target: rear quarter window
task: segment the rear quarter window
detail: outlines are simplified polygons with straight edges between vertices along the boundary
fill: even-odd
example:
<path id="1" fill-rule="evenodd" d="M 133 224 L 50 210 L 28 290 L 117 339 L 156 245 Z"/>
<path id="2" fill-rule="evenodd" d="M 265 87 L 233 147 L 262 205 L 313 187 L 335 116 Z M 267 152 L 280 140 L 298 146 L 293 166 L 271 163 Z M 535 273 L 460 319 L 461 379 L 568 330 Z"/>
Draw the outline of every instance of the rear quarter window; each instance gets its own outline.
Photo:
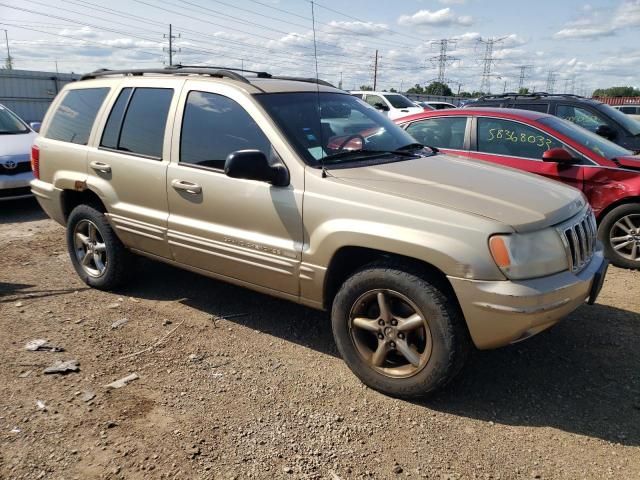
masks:
<path id="1" fill-rule="evenodd" d="M 106 88 L 93 88 L 68 90 L 55 112 L 44 136 L 50 139 L 63 141 L 82 145 L 86 145 L 97 114 L 101 107 L 110 89 Z"/>

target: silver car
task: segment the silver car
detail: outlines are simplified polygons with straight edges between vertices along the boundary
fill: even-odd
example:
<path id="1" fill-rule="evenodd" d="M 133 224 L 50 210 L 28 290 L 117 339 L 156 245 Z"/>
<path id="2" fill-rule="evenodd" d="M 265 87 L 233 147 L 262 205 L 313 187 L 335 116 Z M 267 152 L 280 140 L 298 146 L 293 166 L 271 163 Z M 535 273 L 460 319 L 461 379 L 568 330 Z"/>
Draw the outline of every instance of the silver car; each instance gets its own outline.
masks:
<path id="1" fill-rule="evenodd" d="M 30 162 L 31 147 L 39 129 L 39 123 L 27 124 L 9 109 L 0 104 L 0 200 L 17 199 L 32 196 L 29 183 L 33 178 Z"/>

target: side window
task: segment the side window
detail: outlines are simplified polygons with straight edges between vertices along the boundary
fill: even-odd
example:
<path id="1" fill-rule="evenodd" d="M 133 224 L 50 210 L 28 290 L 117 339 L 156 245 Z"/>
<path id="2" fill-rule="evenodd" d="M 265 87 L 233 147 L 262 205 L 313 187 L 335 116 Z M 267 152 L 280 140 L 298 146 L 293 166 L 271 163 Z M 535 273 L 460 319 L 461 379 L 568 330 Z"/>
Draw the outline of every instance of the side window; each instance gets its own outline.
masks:
<path id="1" fill-rule="evenodd" d="M 600 125 L 610 125 L 608 121 L 602 116 L 591 110 L 575 106 L 567 105 L 558 105 L 557 107 L 556 116 L 570 121 L 590 131 L 595 132 Z"/>
<path id="2" fill-rule="evenodd" d="M 459 149 L 463 149 L 465 133 L 467 121 L 467 117 L 443 117 L 439 118 L 427 119 L 412 123 L 405 131 L 411 135 L 420 143 L 428 146 L 432 146 L 440 148 Z"/>
<path id="3" fill-rule="evenodd" d="M 173 95 L 173 89 L 155 88 L 126 88 L 121 91 L 112 109 L 103 134 L 101 145 L 105 147 L 160 159 L 162 155 L 163 144 L 167 118 L 169 109 Z"/>
<path id="4" fill-rule="evenodd" d="M 180 141 L 180 162 L 223 170 L 227 155 L 238 150 L 254 149 L 262 151 L 269 159 L 271 149 L 270 142 L 250 115 L 237 102 L 221 95 L 197 91 L 191 91 L 188 96 L 185 108 Z"/>
<path id="5" fill-rule="evenodd" d="M 520 123 L 502 119 L 478 118 L 477 123 L 477 140 L 479 152 L 506 155 L 531 159 L 541 160 L 544 152 L 552 148 L 562 148 L 563 144 L 537 129 Z"/>
<path id="6" fill-rule="evenodd" d="M 86 89 L 75 89 L 67 91 L 62 101 L 58 107 L 46 132 L 46 138 L 68 142 L 82 145 L 86 145 L 97 114 L 105 98 L 109 91 L 109 88 L 90 88 Z"/>
<path id="7" fill-rule="evenodd" d="M 360 99 L 363 99 L 364 95 L 365 94 L 356 94 L 355 93 L 351 94 L 351 95 Z"/>
<path id="8" fill-rule="evenodd" d="M 386 105 L 385 101 L 380 96 L 367 94 L 366 97 L 365 101 L 370 105 L 374 106 L 375 107 L 377 103 L 378 104 Z"/>

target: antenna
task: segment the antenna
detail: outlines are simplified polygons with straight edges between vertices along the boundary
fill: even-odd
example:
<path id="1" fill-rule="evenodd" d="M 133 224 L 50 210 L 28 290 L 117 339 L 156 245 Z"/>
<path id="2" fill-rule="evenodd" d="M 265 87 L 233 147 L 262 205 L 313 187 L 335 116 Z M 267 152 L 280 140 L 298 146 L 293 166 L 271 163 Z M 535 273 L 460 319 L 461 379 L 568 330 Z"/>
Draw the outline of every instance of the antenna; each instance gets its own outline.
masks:
<path id="1" fill-rule="evenodd" d="M 321 156 L 320 159 L 322 174 L 322 178 L 326 178 L 327 174 L 324 163 L 324 154 L 322 124 L 320 101 L 320 97 L 318 65 L 315 20 L 315 2 L 311 0 L 312 26 L 313 33 L 314 55 L 315 66 L 317 102 L 317 111 L 319 123 L 319 139 Z"/>

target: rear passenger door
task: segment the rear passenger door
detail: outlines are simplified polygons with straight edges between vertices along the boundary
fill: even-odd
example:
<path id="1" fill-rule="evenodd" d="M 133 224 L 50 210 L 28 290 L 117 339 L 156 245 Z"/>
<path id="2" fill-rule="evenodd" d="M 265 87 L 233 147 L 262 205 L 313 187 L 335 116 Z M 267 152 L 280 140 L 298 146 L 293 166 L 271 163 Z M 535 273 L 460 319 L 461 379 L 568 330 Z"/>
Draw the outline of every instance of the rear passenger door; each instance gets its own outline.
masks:
<path id="1" fill-rule="evenodd" d="M 128 247 L 144 252 L 164 257 L 170 256 L 166 238 L 168 211 L 166 184 L 166 175 L 170 154 L 170 133 L 173 122 L 171 113 L 175 110 L 172 106 L 177 99 L 183 80 L 163 79 L 162 88 L 156 87 L 157 83 L 142 82 L 125 86 L 117 91 L 108 114 L 103 122 L 96 148 L 90 149 L 88 157 L 88 183 L 103 199 L 108 208 L 108 217 L 120 238 Z"/>
<path id="2" fill-rule="evenodd" d="M 286 157 L 279 157 L 286 148 L 270 121 L 245 95 L 225 85 L 191 81 L 184 90 L 177 115 L 173 141 L 174 159 L 169 167 L 167 179 L 170 216 L 168 238 L 173 258 L 182 264 L 251 286 L 285 293 L 297 298 L 299 288 L 298 273 L 303 241 L 302 214 L 303 177 L 292 176 L 290 185 L 281 187 L 258 181 L 232 178 L 225 175 L 224 166 L 227 156 L 234 151 L 252 149 L 262 151 L 272 162 L 281 161 L 286 164 Z"/>
<path id="3" fill-rule="evenodd" d="M 583 186 L 583 167 L 579 165 L 569 165 L 543 161 L 542 156 L 545 151 L 554 148 L 564 148 L 574 153 L 577 158 L 581 156 L 569 147 L 550 135 L 530 125 L 506 119 L 486 117 L 474 117 L 475 128 L 473 126 L 472 147 L 470 154 L 471 158 L 488 161 L 537 174 L 562 182 L 582 190 Z"/>

